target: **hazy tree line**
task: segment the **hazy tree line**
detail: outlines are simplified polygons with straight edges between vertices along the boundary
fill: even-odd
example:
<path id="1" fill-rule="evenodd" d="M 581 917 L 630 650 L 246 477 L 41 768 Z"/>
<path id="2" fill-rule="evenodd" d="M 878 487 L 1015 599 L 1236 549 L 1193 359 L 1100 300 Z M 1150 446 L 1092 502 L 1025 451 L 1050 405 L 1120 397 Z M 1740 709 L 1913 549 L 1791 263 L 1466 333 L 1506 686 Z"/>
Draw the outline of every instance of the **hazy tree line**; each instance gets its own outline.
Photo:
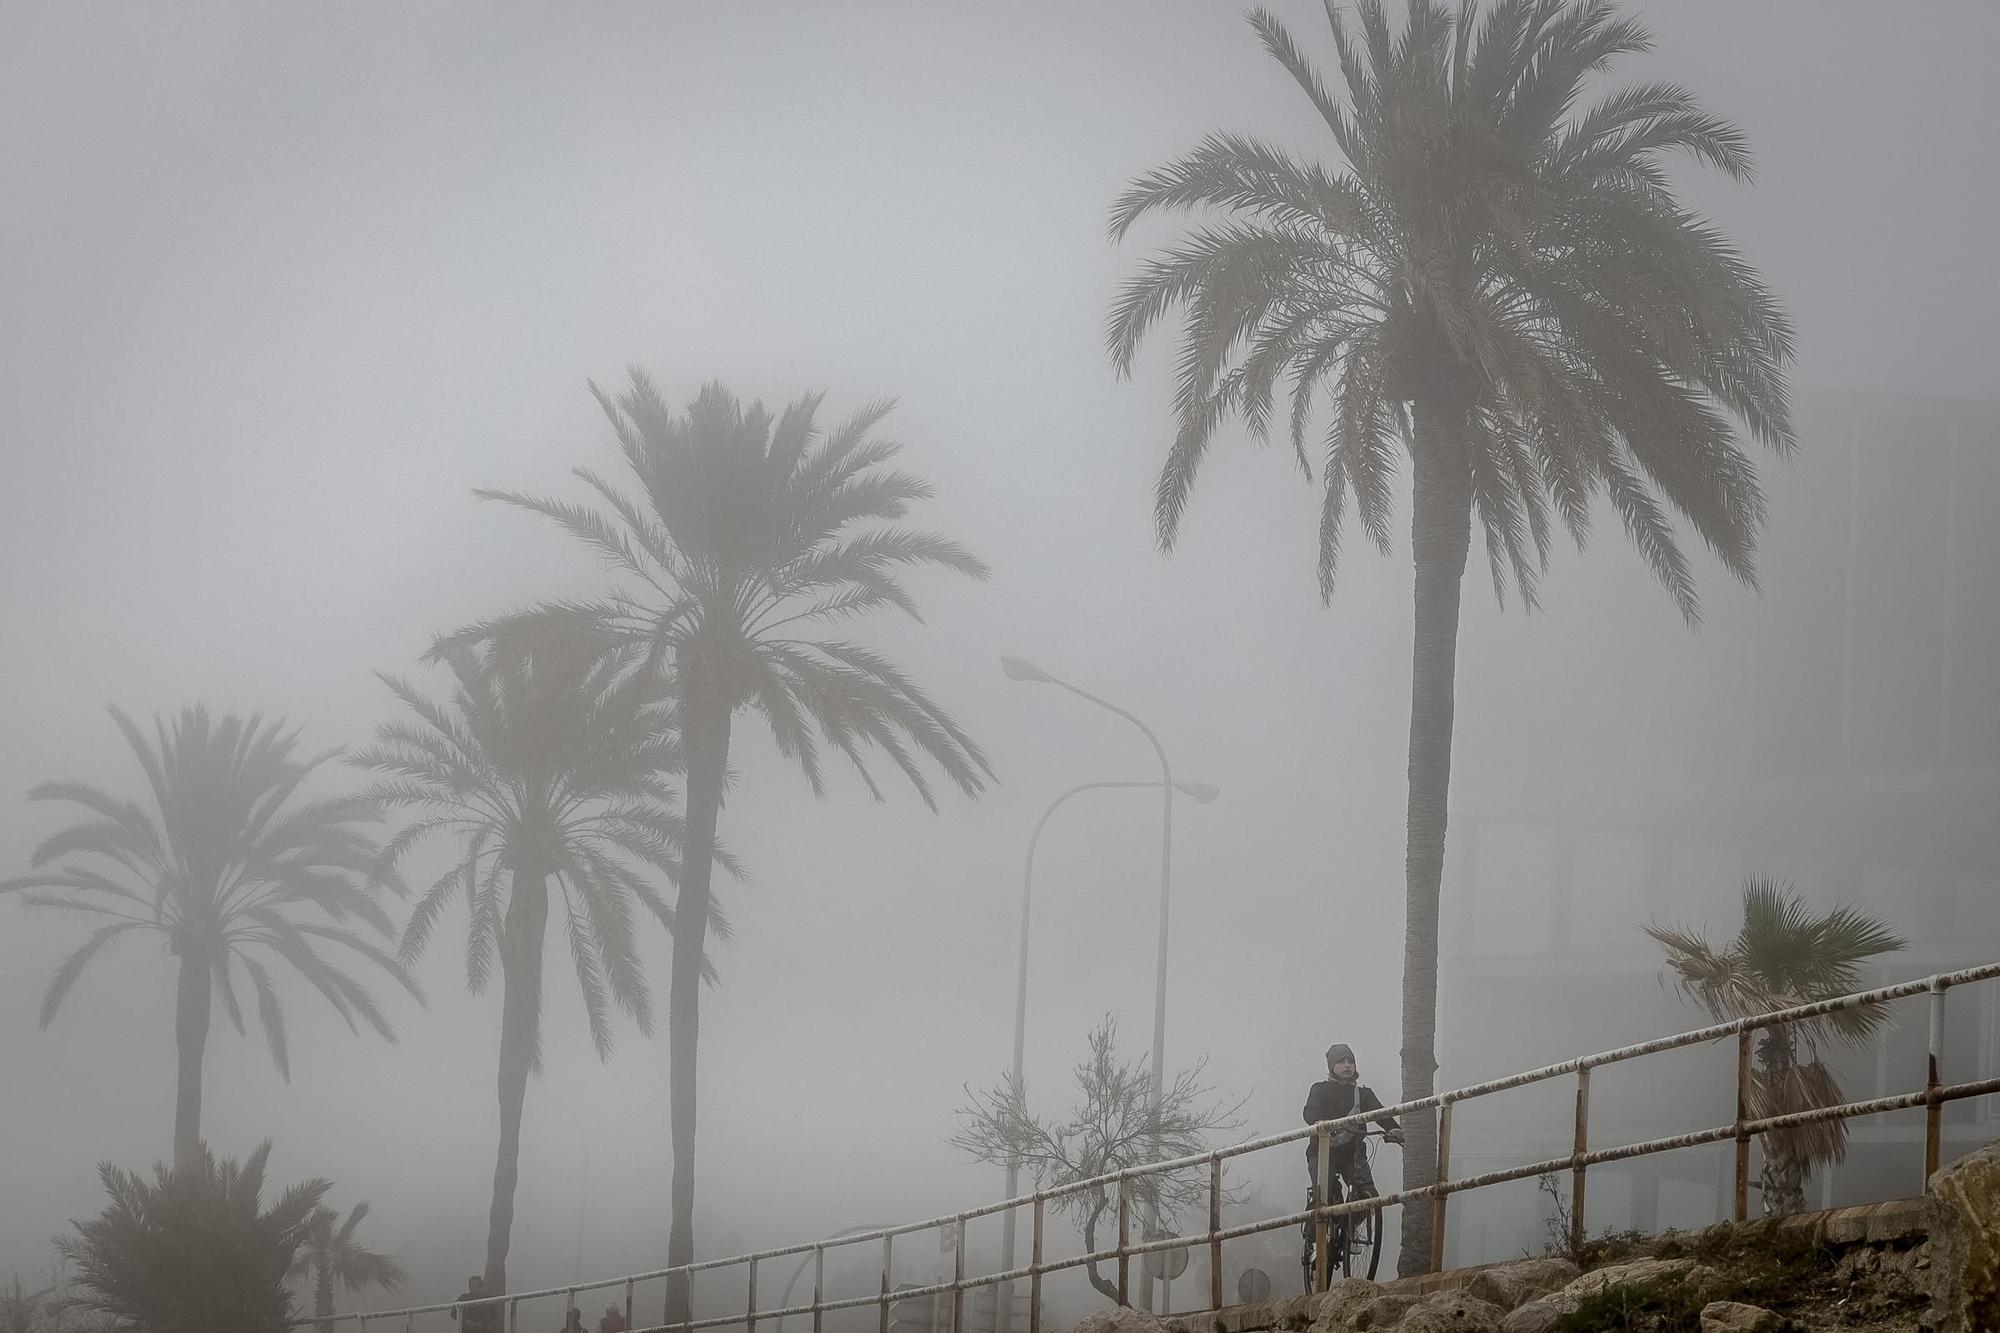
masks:
<path id="1" fill-rule="evenodd" d="M 238 1169 L 212 1160 L 201 1141 L 202 1070 L 215 1002 L 241 1031 L 247 990 L 281 1075 L 289 1070 L 279 976 L 300 978 L 349 1023 L 394 1039 L 367 972 L 421 998 L 410 972 L 448 912 L 463 913 L 468 989 L 482 995 L 497 981 L 501 1016 L 496 1082 L 500 1113 L 484 1273 L 488 1293 L 505 1292 L 523 1105 L 541 1054 L 546 942 L 556 916 L 597 1052 L 610 1054 L 616 1011 L 650 1034 L 655 1011 L 642 960 L 647 920 L 671 937 L 669 1127 L 675 1148 L 669 1255 L 691 1262 L 699 987 L 716 979 L 704 943 L 729 927 L 711 892 L 711 866 L 737 867 L 716 839 L 733 723 L 740 714 L 758 717 L 818 791 L 828 755 L 846 759 L 879 798 L 872 762 L 884 759 L 934 805 L 933 770 L 968 795 L 991 779 L 984 755 L 947 712 L 885 657 L 844 635 L 848 619 L 884 607 L 917 614 L 904 575 L 927 564 L 983 578 L 986 567 L 957 543 L 902 522 L 930 488 L 894 463 L 900 449 L 877 431 L 891 405 L 877 402 L 824 429 L 814 394 L 775 415 L 712 384 L 677 413 L 638 370 L 620 396 L 596 391 L 630 473 L 624 487 L 582 466 L 575 471 L 600 508 L 491 490 L 480 495 L 546 516 L 607 560 L 613 580 L 596 594 L 505 614 L 440 639 L 427 657 L 451 678 L 447 698 L 385 674 L 396 712 L 366 745 L 339 757 L 356 781 L 339 794 L 304 790 L 334 755 L 304 755 L 284 723 L 187 709 L 149 735 L 122 711 L 111 710 L 147 780 L 143 802 L 75 781 L 42 784 L 30 796 L 80 806 L 86 817 L 38 846 L 31 874 L 5 883 L 33 906 L 74 910 L 106 919 L 54 972 L 41 1011 L 46 1026 L 90 964 L 131 933 L 161 935 L 177 960 L 174 1173 L 191 1178 Z M 450 845 L 450 866 L 427 886 L 406 886 L 399 869 L 415 847 L 439 839 Z M 686 1312 L 686 1282 L 670 1290 L 671 1311 Z M 398 927 L 386 905 L 415 899 Z"/>
<path id="2" fill-rule="evenodd" d="M 146 781 L 140 794 L 63 780 L 30 793 L 80 812 L 5 889 L 100 921 L 51 978 L 40 1016 L 46 1026 L 93 961 L 136 934 L 160 937 L 176 960 L 174 1173 L 251 1175 L 208 1158 L 200 1137 L 202 1061 L 216 1006 L 239 1032 L 250 1007 L 282 1075 L 289 1064 L 282 995 L 304 985 L 351 1025 L 394 1039 L 379 994 L 418 991 L 410 970 L 443 927 L 465 930 L 467 986 L 501 1007 L 495 1074 L 500 1113 L 485 1265 L 489 1291 L 505 1291 L 523 1103 L 541 1056 L 545 942 L 556 925 L 598 1052 L 608 1054 L 619 1014 L 650 1034 L 657 1009 L 641 961 L 655 927 L 670 940 L 667 1038 L 673 1171 L 666 1262 L 692 1261 L 699 1011 L 709 941 L 730 933 L 713 872 L 735 872 L 721 812 L 736 728 L 760 726 L 818 794 L 843 763 L 877 799 L 889 771 L 934 806 L 940 785 L 976 797 L 994 777 L 984 753 L 943 706 L 856 632 L 873 612 L 917 613 L 907 576 L 925 568 L 986 578 L 973 552 L 908 520 L 930 491 L 881 433 L 886 401 L 831 420 L 811 393 L 775 412 L 711 383 L 680 408 L 636 369 L 618 392 L 592 387 L 623 462 L 615 476 L 579 465 L 574 497 L 476 492 L 555 524 L 603 562 L 606 578 L 565 600 L 504 609 L 440 637 L 424 660 L 445 689 L 385 675 L 387 720 L 355 750 L 313 754 L 284 722 L 190 708 L 148 730 L 112 709 Z M 1793 332 L 1777 301 L 1722 233 L 1678 202 L 1668 167 L 1675 156 L 1748 180 L 1745 136 L 1667 81 L 1598 89 L 1607 67 L 1650 39 L 1612 0 L 1411 1 L 1399 22 L 1376 0 L 1328 7 L 1330 64 L 1263 10 L 1249 15 L 1257 39 L 1322 120 L 1324 160 L 1224 132 L 1132 182 L 1110 210 L 1114 240 L 1162 214 L 1193 216 L 1186 230 L 1145 256 L 1109 311 L 1109 357 L 1126 374 L 1155 326 L 1177 321 L 1172 435 L 1155 488 L 1158 545 L 1172 549 L 1210 447 L 1228 423 L 1288 441 L 1303 475 L 1322 490 L 1318 581 L 1330 600 L 1350 527 L 1387 554 L 1406 469 L 1415 609 L 1409 749 L 1401 1098 L 1434 1090 L 1439 889 L 1445 849 L 1461 588 L 1477 531 L 1496 593 L 1532 606 L 1559 532 L 1583 545 L 1596 509 L 1608 506 L 1689 623 L 1700 613 L 1684 528 L 1748 584 L 1765 506 L 1746 440 L 1783 458 L 1794 446 L 1786 386 Z M 1663 938 L 1704 1003 L 1724 1007 L 1750 990 L 1712 980 L 1696 939 Z M 427 840 L 448 846 L 450 867 L 431 884 L 406 885 L 400 869 Z M 316 1199 L 291 1229 L 317 1255 L 354 1229 L 332 1226 Z M 1429 1182 L 1434 1126 L 1411 1119 L 1405 1184 Z M 1405 1269 L 1427 1254 L 1428 1207 L 1403 1209 Z M 688 1314 L 686 1283 L 670 1291 L 669 1320 Z M 142 1182 L 119 1176 L 112 1195 L 138 1201 Z"/>

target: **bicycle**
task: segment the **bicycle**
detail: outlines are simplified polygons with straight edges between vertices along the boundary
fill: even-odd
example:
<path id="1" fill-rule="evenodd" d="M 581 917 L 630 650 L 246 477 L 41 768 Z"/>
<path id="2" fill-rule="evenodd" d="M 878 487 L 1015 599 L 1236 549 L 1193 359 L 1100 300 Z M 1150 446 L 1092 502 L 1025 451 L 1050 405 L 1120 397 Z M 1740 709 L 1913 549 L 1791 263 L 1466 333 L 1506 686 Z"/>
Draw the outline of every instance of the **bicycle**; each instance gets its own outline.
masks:
<path id="1" fill-rule="evenodd" d="M 1339 1275 L 1344 1278 L 1362 1276 L 1372 1280 L 1378 1271 L 1382 1247 L 1382 1210 L 1378 1207 L 1368 1211 L 1338 1215 L 1327 1220 L 1329 1259 L 1338 1258 Z M 1302 1272 L 1305 1292 L 1315 1292 L 1317 1218 L 1309 1217 L 1303 1225 Z M 1328 1172 L 1330 1204 L 1344 1203 L 1342 1181 L 1336 1173 Z M 1387 1137 L 1389 1131 L 1370 1128 L 1362 1132 L 1363 1149 L 1373 1162 L 1373 1147 L 1366 1140 Z M 1320 1205 L 1315 1186 L 1308 1184 L 1307 1210 L 1317 1209 Z"/>

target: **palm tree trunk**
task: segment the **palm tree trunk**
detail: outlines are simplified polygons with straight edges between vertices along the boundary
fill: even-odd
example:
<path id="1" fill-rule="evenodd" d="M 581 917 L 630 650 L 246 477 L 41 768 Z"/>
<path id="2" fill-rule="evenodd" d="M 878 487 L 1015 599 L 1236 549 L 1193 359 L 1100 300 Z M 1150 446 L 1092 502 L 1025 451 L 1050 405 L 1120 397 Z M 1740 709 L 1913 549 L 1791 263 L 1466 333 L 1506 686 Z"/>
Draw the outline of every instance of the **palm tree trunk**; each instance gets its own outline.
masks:
<path id="1" fill-rule="evenodd" d="M 1420 398 L 1414 405 L 1412 536 L 1415 592 L 1406 837 L 1406 916 L 1402 1008 L 1401 1101 L 1429 1096 L 1434 1089 L 1440 891 L 1445 843 L 1455 704 L 1455 670 L 1462 581 L 1470 540 L 1470 481 L 1464 442 L 1465 403 Z M 1435 1177 L 1436 1119 L 1428 1112 L 1405 1118 L 1404 1188 L 1428 1185 Z M 1426 1199 L 1407 1202 L 1402 1209 L 1399 1272 L 1408 1275 L 1429 1270 L 1433 1203 Z"/>
<path id="2" fill-rule="evenodd" d="M 485 1294 L 496 1295 L 506 1291 L 505 1265 L 510 1246 L 519 1163 L 520 1127 L 528 1077 L 538 1061 L 542 980 L 542 957 L 548 912 L 546 874 L 537 869 L 517 868 L 513 873 L 511 895 L 501 942 L 503 1002 L 497 1085 L 500 1121 L 484 1278 Z"/>
<path id="3" fill-rule="evenodd" d="M 317 1327 L 317 1333 L 334 1333 L 335 1325 L 330 1317 L 335 1313 L 334 1283 L 331 1258 L 329 1257 L 315 1263 L 315 1314 L 323 1321 Z"/>
<path id="4" fill-rule="evenodd" d="M 1764 1216 L 1785 1216 L 1805 1211 L 1804 1185 L 1808 1166 L 1792 1131 L 1770 1131 L 1762 1135 L 1763 1163 L 1760 1176 Z M 1759 1057 L 1766 1086 L 1775 1090 L 1785 1087 L 1796 1058 L 1795 1038 L 1786 1024 L 1766 1032 L 1759 1044 Z M 1784 1109 L 1779 1097 L 1768 1098 L 1774 1107 Z"/>
<path id="5" fill-rule="evenodd" d="M 1803 1163 L 1788 1149 L 1781 1135 L 1768 1133 L 1763 1138 L 1764 1156 L 1760 1182 L 1762 1189 L 1764 1215 L 1768 1217 L 1786 1216 L 1806 1211 L 1804 1191 L 1805 1175 Z"/>
<path id="6" fill-rule="evenodd" d="M 685 701 L 688 752 L 687 813 L 681 884 L 676 906 L 669 1007 L 670 1130 L 673 1160 L 668 1267 L 682 1267 L 694 1261 L 695 1144 L 697 1108 L 698 1011 L 717 824 L 727 766 L 732 710 L 718 671 L 698 644 L 689 657 Z M 671 1326 L 692 1319 L 691 1290 L 687 1273 L 668 1277 L 664 1321 Z"/>
<path id="7" fill-rule="evenodd" d="M 176 943 L 173 951 L 179 955 L 175 1028 L 178 1058 L 178 1076 L 173 1148 L 175 1170 L 184 1172 L 192 1167 L 199 1155 L 201 1138 L 202 1074 L 206 1041 L 210 1025 L 213 991 L 208 960 L 195 949 Z"/>

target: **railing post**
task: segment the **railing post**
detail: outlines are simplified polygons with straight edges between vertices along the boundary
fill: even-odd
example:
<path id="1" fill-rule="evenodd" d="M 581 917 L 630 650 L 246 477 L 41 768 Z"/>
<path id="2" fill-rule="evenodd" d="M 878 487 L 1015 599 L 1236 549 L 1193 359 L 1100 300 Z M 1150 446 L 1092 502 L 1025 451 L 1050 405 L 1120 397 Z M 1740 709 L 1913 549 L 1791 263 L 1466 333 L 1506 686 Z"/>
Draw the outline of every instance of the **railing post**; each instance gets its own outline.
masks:
<path id="1" fill-rule="evenodd" d="M 518 1326 L 518 1314 L 520 1299 L 517 1297 L 510 1301 L 508 1306 L 507 1323 L 508 1333 L 519 1333 Z"/>
<path id="2" fill-rule="evenodd" d="M 1733 1195 L 1733 1220 L 1739 1224 L 1747 1221 L 1747 1209 L 1751 1136 L 1744 1127 L 1750 1118 L 1749 1103 L 1749 1088 L 1751 1068 L 1752 1029 L 1746 1026 L 1738 1032 L 1736 1083 L 1736 1128 Z"/>
<path id="3" fill-rule="evenodd" d="M 950 1333 L 967 1333 L 963 1315 L 964 1297 L 966 1224 L 965 1215 L 959 1214 L 955 1223 L 954 1268 Z"/>
<path id="4" fill-rule="evenodd" d="M 1131 1197 L 1129 1181 L 1121 1175 L 1118 1184 L 1118 1301 L 1121 1307 L 1129 1308 L 1130 1225 Z"/>
<path id="5" fill-rule="evenodd" d="M 1221 1232 L 1222 1226 L 1222 1158 L 1218 1155 L 1210 1158 L 1209 1218 L 1210 1238 L 1210 1309 L 1219 1310 L 1223 1307 L 1222 1248 Z"/>
<path id="6" fill-rule="evenodd" d="M 1442 1101 L 1439 1107 L 1433 1201 L 1430 1271 L 1443 1271 L 1446 1239 L 1451 1125 L 1453 1106 L 1450 1101 Z"/>
<path id="7" fill-rule="evenodd" d="M 1045 1209 L 1043 1197 L 1038 1191 L 1033 1202 L 1032 1221 L 1031 1268 L 1030 1291 L 1030 1309 L 1028 1319 L 1028 1333 L 1040 1333 L 1040 1322 Z M 1009 1313 L 1011 1329 L 1011 1309 Z"/>
<path id="8" fill-rule="evenodd" d="M 405 1333 L 414 1333 L 414 1311 L 406 1316 L 406 1328 Z"/>
<path id="9" fill-rule="evenodd" d="M 1316 1130 L 1314 1147 L 1317 1178 L 1313 1199 L 1315 1210 L 1312 1221 L 1315 1241 L 1315 1262 L 1312 1287 L 1314 1295 L 1328 1288 L 1330 1273 L 1330 1244 L 1331 1220 L 1321 1210 L 1327 1205 L 1331 1175 L 1331 1131 Z"/>
<path id="10" fill-rule="evenodd" d="M 634 1308 L 635 1284 L 634 1279 L 628 1278 L 625 1283 L 624 1290 L 624 1320 L 627 1330 L 632 1327 Z"/>
<path id="11" fill-rule="evenodd" d="M 822 1243 L 815 1246 L 813 1254 L 813 1296 L 812 1327 L 813 1333 L 822 1333 L 823 1307 L 823 1289 L 825 1245 Z"/>
<path id="12" fill-rule="evenodd" d="M 1587 1192 L 1585 1156 L 1588 1152 L 1588 1128 L 1591 1070 L 1587 1064 L 1579 1067 L 1576 1095 L 1573 1146 L 1571 1235 L 1569 1241 L 1573 1255 L 1581 1252 L 1586 1235 L 1585 1214 Z"/>
<path id="13" fill-rule="evenodd" d="M 754 1333 L 757 1316 L 757 1279 L 759 1259 L 754 1255 L 749 1258 L 746 1295 L 746 1333 Z"/>
<path id="14" fill-rule="evenodd" d="M 1942 1104 L 1936 1095 L 1942 1086 L 1941 1067 L 1944 1040 L 1946 987 L 1941 977 L 1934 977 L 1931 984 L 1928 1059 L 1926 1091 L 1929 1095 L 1926 1105 L 1924 1185 L 1927 1190 L 1930 1178 L 1939 1170 L 1941 1152 Z"/>
<path id="15" fill-rule="evenodd" d="M 891 1274 L 893 1250 L 893 1233 L 883 1235 L 883 1243 L 880 1288 L 879 1333 L 889 1333 L 890 1321 L 890 1306 Z"/>

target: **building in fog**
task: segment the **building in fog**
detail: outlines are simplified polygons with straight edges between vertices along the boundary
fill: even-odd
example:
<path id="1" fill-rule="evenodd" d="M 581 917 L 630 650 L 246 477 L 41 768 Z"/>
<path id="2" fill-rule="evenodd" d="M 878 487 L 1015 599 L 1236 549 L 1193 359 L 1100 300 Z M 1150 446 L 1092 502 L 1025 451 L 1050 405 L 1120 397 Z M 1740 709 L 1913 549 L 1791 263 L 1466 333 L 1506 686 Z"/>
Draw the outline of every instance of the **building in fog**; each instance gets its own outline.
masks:
<path id="1" fill-rule="evenodd" d="M 1788 878 L 1816 907 L 1858 902 L 1912 940 L 1873 973 L 1883 983 L 2000 958 L 2000 522 L 2000 403 L 1835 393 L 1801 403 L 1798 459 L 1764 468 L 1772 516 L 1759 561 L 1763 596 L 1714 597 L 1702 632 L 1691 636 L 1632 578 L 1588 624 L 1554 623 L 1536 629 L 1538 682 L 1521 682 L 1506 702 L 1507 725 L 1462 738 L 1444 897 L 1440 1086 L 1455 1086 L 1704 1024 L 1708 1018 L 1660 982 L 1661 951 L 1637 929 L 1648 921 L 1703 926 L 1712 938 L 1734 935 L 1742 877 L 1765 872 Z M 1728 1123 L 1734 1117 L 1733 1042 L 1601 1071 L 1593 1077 L 1593 1147 Z M 1726 1144 L 1591 1169 L 1589 1229 L 1702 1225 L 1728 1215 L 1732 1152 Z M 1454 1123 L 1454 1175 L 1567 1154 L 1574 1082 L 1461 1106 Z M 1915 1111 L 1851 1121 L 1848 1160 L 1808 1184 L 1826 1206 L 1916 1193 L 1921 1189 L 1923 1112 Z M 1452 1200 L 1449 1259 L 1456 1264 L 1541 1250 L 1550 1201 L 1527 1182 Z M 1832 1058 L 1850 1099 L 1914 1090 L 1924 1081 L 1925 1000 L 1896 1005 L 1893 1025 L 1871 1050 L 1840 1049 Z M 1993 1075 L 2000 1038 L 2000 987 L 1990 983 L 1951 994 L 1946 1035 L 1946 1081 Z M 2000 1097 L 1946 1108 L 1946 1159 L 2000 1136 Z M 1481 666 L 1461 659 L 1462 690 L 1481 688 Z M 1565 680 L 1566 662 L 1591 664 Z"/>

